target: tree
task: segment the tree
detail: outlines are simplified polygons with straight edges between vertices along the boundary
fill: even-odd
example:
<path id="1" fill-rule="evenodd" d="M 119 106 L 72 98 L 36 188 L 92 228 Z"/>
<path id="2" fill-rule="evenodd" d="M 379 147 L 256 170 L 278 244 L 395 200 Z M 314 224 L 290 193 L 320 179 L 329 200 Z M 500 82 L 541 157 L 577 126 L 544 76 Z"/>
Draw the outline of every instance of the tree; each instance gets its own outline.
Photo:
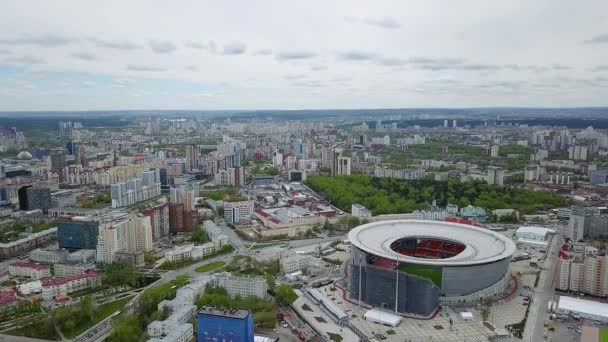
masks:
<path id="1" fill-rule="evenodd" d="M 277 286 L 276 287 L 276 297 L 279 304 L 284 305 L 289 305 L 293 303 L 298 297 L 297 295 L 291 286 L 287 284 L 281 284 Z"/>
<path id="2" fill-rule="evenodd" d="M 270 273 L 266 273 L 266 281 L 270 289 L 274 289 L 276 285 L 275 277 Z"/>
<path id="3" fill-rule="evenodd" d="M 93 309 L 94 303 L 93 299 L 91 295 L 87 295 L 83 297 L 82 296 L 80 303 L 80 308 L 82 315 L 84 315 L 90 321 L 94 320 L 93 319 L 94 314 Z"/>
<path id="4" fill-rule="evenodd" d="M 483 302 L 481 306 L 480 314 L 484 322 L 488 321 L 489 318 L 491 313 L 491 308 L 492 302 L 489 300 L 487 300 Z"/>
<path id="5" fill-rule="evenodd" d="M 104 265 L 103 282 L 108 285 L 113 286 L 122 286 L 126 285 L 132 287 L 137 287 L 138 281 L 138 276 L 132 266 L 128 264 L 124 263 L 113 263 Z"/>
<path id="6" fill-rule="evenodd" d="M 202 244 L 208 241 L 209 239 L 205 229 L 199 228 L 193 231 L 191 238 L 191 242 L 196 242 L 194 243 Z"/>

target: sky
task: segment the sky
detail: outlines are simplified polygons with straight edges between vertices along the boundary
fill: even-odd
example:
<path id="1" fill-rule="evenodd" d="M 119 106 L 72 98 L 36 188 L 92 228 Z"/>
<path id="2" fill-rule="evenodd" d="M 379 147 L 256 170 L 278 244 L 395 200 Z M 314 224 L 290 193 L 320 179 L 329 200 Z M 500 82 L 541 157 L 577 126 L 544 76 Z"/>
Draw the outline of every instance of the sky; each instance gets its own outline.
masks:
<path id="1" fill-rule="evenodd" d="M 567 0 L 457 0 L 336 1 L 248 0 L 232 1 L 177 0 L 173 1 L 1 0 L 0 5 L 0 111 L 44 110 L 199 109 L 284 109 L 526 106 L 545 107 L 608 106 L 608 0 L 571 1 Z"/>

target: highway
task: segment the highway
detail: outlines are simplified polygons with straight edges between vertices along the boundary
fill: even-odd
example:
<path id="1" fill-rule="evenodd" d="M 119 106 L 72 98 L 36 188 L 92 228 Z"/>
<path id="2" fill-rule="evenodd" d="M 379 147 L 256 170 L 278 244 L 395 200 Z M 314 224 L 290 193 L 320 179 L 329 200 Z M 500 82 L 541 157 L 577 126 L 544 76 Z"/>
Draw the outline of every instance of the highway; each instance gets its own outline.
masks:
<path id="1" fill-rule="evenodd" d="M 562 241 L 560 235 L 554 235 L 551 239 L 549 247 L 547 249 L 546 257 L 543 263 L 537 286 L 533 289 L 533 294 L 529 309 L 528 316 L 524 329 L 523 340 L 529 342 L 534 342 L 543 341 L 543 337 L 545 330 L 544 323 L 548 309 L 548 301 L 553 298 L 555 292 L 553 283 L 557 257 L 557 253 Z"/>

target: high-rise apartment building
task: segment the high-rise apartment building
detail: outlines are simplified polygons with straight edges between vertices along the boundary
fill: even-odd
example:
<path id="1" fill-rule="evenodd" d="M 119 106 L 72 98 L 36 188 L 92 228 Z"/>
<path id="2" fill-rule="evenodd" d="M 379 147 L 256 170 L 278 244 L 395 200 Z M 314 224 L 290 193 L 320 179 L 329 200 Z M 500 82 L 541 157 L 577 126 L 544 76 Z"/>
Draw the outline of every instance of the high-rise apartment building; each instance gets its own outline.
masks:
<path id="1" fill-rule="evenodd" d="M 186 172 L 191 172 L 194 170 L 200 170 L 200 160 L 201 150 L 200 146 L 195 145 L 191 145 L 186 147 Z"/>
<path id="2" fill-rule="evenodd" d="M 128 249 L 129 243 L 129 232 L 130 224 L 128 218 L 114 221 L 104 222 L 100 224 L 99 229 L 98 240 L 96 250 L 96 261 L 100 263 L 113 263 L 118 261 L 117 253 L 129 250 Z"/>
<path id="3" fill-rule="evenodd" d="M 238 223 L 245 219 L 249 219 L 253 213 L 254 206 L 252 201 L 241 201 L 237 202 L 224 202 L 224 217 L 227 223 Z"/>
<path id="4" fill-rule="evenodd" d="M 129 215 L 128 242 L 127 250 L 130 252 L 147 252 L 153 250 L 153 239 L 152 226 L 150 218 L 151 217 L 140 214 L 133 214 L 135 213 Z"/>
<path id="5" fill-rule="evenodd" d="M 349 157 L 338 157 L 337 160 L 337 170 L 336 174 L 339 175 L 350 175 L 351 173 L 351 158 Z"/>
<path id="6" fill-rule="evenodd" d="M 157 240 L 164 237 L 169 236 L 170 232 L 169 215 L 169 203 L 161 203 L 145 209 L 143 211 L 143 215 L 150 217 L 152 232 L 153 240 Z"/>
<path id="7" fill-rule="evenodd" d="M 501 186 L 504 185 L 504 171 L 502 168 L 498 167 L 488 166 L 487 169 L 487 183 L 491 185 L 497 185 Z"/>
<path id="8" fill-rule="evenodd" d="M 196 210 L 194 201 L 195 195 L 193 190 L 183 186 L 179 188 L 172 188 L 170 191 L 169 218 L 170 230 L 171 232 L 192 231 L 198 226 L 199 215 L 197 210 Z"/>

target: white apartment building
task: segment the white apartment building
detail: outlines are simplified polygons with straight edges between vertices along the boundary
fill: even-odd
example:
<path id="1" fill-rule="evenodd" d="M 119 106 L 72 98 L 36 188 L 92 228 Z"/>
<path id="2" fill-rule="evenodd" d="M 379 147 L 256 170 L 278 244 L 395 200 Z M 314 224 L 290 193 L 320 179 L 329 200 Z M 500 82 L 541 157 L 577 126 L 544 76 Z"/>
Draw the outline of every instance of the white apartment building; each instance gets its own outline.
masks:
<path id="1" fill-rule="evenodd" d="M 253 213 L 254 207 L 254 203 L 251 201 L 240 201 L 238 202 L 224 202 L 224 217 L 227 223 L 237 223 L 244 219 L 249 219 Z"/>
<path id="2" fill-rule="evenodd" d="M 265 279 L 262 277 L 247 277 L 233 276 L 228 272 L 215 275 L 216 279 L 217 285 L 224 288 L 231 297 L 238 295 L 242 298 L 252 297 L 251 296 L 262 299 L 266 297 L 268 286 Z"/>
<path id="3" fill-rule="evenodd" d="M 202 245 L 195 245 L 191 244 L 182 246 L 176 246 L 171 250 L 165 251 L 165 260 L 172 262 L 180 262 L 186 260 L 196 259 L 200 259 L 215 252 L 216 250 L 220 248 L 220 243 L 214 242 L 209 242 Z"/>
<path id="4" fill-rule="evenodd" d="M 85 271 L 90 270 L 95 270 L 95 263 L 67 263 L 58 263 L 54 264 L 54 276 L 58 278 L 63 278 L 85 274 Z"/>
<path id="5" fill-rule="evenodd" d="M 46 265 L 42 265 L 38 264 L 23 262 L 16 262 L 9 265 L 9 272 L 10 276 L 28 277 L 34 280 L 45 278 L 51 276 L 50 267 Z"/>
<path id="6" fill-rule="evenodd" d="M 294 254 L 284 258 L 279 259 L 280 267 L 281 272 L 286 273 L 290 273 L 303 270 L 305 269 L 321 267 L 323 263 L 321 259 L 316 258 L 312 256 L 304 255 L 300 255 Z"/>
<path id="7" fill-rule="evenodd" d="M 351 167 L 352 163 L 350 157 L 338 157 L 337 160 L 337 175 L 350 175 L 351 173 Z"/>
<path id="8" fill-rule="evenodd" d="M 51 264 L 57 263 L 65 260 L 69 257 L 69 252 L 65 250 L 56 251 L 52 251 L 37 249 L 30 253 L 30 260 L 38 263 Z"/>
<path id="9" fill-rule="evenodd" d="M 153 237 L 151 221 L 150 217 L 139 214 L 130 214 L 129 219 L 128 240 L 128 250 L 132 252 L 147 252 L 153 250 Z"/>
<path id="10" fill-rule="evenodd" d="M 351 215 L 355 217 L 362 218 L 372 217 L 371 211 L 362 205 L 360 204 L 352 204 L 351 207 Z"/>
<path id="11" fill-rule="evenodd" d="M 101 263 L 112 263 L 117 261 L 115 253 L 127 250 L 129 245 L 128 232 L 130 224 L 129 225 L 129 220 L 123 220 L 116 222 L 105 222 L 100 224 L 99 229 L 97 249 L 96 260 Z"/>
<path id="12" fill-rule="evenodd" d="M 168 320 L 163 321 L 153 321 L 148 327 L 148 334 L 151 338 L 147 342 L 190 342 L 193 336 L 193 325 L 189 323 L 179 323 Z"/>
<path id="13" fill-rule="evenodd" d="M 97 287 L 101 285 L 101 276 L 94 271 L 90 270 L 86 274 L 60 279 L 48 279 L 42 280 L 42 296 L 43 300 L 50 300 L 60 295 L 67 295 L 74 292 L 89 288 Z"/>

